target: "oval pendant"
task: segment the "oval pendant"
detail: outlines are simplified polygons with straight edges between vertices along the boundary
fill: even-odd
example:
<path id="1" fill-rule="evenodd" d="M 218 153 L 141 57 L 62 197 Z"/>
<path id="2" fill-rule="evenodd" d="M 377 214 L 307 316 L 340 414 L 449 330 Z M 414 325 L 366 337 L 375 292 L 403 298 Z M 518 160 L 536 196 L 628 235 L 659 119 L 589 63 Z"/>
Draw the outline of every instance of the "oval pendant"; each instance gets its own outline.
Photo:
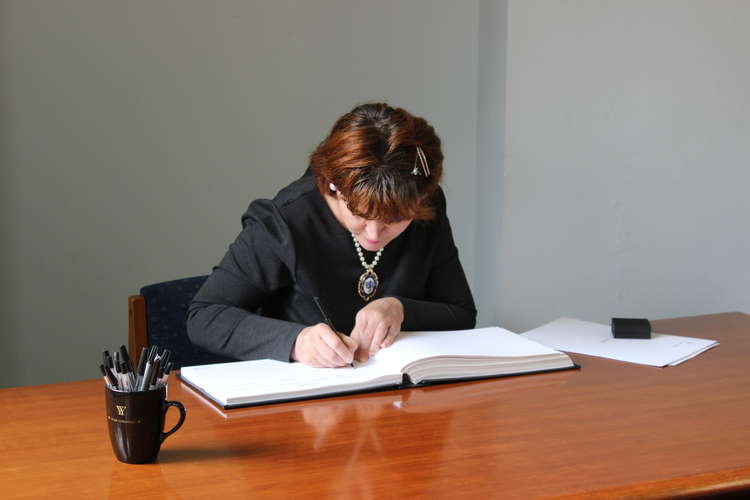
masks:
<path id="1" fill-rule="evenodd" d="M 375 295 L 379 284 L 379 280 L 377 274 L 371 269 L 367 269 L 360 277 L 358 281 L 357 288 L 358 293 L 363 300 L 368 301 Z"/>

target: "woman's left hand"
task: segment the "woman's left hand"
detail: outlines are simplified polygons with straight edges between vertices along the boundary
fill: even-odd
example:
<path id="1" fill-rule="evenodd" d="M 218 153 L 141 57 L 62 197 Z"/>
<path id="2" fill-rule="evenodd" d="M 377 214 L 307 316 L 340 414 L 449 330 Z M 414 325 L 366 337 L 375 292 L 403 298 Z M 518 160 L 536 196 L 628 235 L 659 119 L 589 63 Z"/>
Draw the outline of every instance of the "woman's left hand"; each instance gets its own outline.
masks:
<path id="1" fill-rule="evenodd" d="M 380 349 L 391 345 L 400 331 L 404 317 L 403 304 L 397 299 L 390 296 L 373 301 L 357 312 L 355 320 L 355 325 L 350 335 L 358 344 L 355 354 L 355 359 L 360 362 L 367 361 L 370 357 L 375 356 Z"/>

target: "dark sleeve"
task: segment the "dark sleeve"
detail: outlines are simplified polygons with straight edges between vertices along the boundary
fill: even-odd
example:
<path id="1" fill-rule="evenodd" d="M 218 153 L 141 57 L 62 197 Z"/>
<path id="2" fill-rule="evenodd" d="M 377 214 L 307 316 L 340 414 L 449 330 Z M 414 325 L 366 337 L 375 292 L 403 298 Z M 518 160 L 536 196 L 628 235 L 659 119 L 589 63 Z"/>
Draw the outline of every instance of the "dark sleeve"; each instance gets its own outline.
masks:
<path id="1" fill-rule="evenodd" d="M 188 308 L 187 321 L 188 336 L 193 343 L 212 352 L 237 359 L 262 359 L 266 358 L 288 361 L 295 341 L 304 325 L 266 317 L 254 313 L 279 290 L 292 285 L 292 273 L 294 258 L 293 244 L 286 225 L 280 215 L 271 206 L 269 201 L 252 203 L 248 213 L 255 212 L 254 216 L 248 218 L 244 228 L 197 294 Z"/>
<path id="2" fill-rule="evenodd" d="M 452 231 L 445 210 L 445 197 L 439 190 L 437 203 L 438 221 L 436 247 L 433 260 L 430 264 L 424 299 L 397 297 L 402 302 L 404 309 L 404 322 L 401 329 L 406 331 L 421 330 L 450 330 L 469 329 L 475 326 L 477 313 L 471 291 L 465 276 L 452 235 Z"/>

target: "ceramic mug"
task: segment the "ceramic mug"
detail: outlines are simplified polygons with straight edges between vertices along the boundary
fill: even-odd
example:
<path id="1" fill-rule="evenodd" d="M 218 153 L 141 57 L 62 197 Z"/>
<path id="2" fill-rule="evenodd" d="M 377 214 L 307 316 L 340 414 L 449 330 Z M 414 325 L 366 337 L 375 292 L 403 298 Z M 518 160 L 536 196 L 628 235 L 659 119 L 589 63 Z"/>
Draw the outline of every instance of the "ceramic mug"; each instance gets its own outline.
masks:
<path id="1" fill-rule="evenodd" d="M 106 412 L 110 439 L 115 455 L 120 461 L 131 464 L 136 464 L 152 462 L 156 459 L 161 445 L 166 438 L 178 430 L 184 422 L 186 413 L 183 405 L 178 401 L 166 401 L 166 388 L 162 387 L 146 391 L 134 392 L 124 392 L 105 387 L 106 397 Z M 180 413 L 179 421 L 167 432 L 163 432 L 165 417 L 166 413 L 170 406 L 176 407 Z"/>

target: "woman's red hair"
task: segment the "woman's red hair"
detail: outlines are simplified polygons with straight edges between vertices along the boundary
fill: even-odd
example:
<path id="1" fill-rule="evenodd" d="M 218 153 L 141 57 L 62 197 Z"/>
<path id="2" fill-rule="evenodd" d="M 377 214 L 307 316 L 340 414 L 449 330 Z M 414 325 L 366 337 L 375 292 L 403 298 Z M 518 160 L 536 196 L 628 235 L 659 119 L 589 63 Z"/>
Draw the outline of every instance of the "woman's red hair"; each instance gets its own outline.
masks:
<path id="1" fill-rule="evenodd" d="M 441 180 L 443 155 L 441 149 L 441 143 L 432 126 L 424 118 L 414 116 L 402 108 L 393 108 L 382 102 L 360 105 L 338 119 L 328 136 L 310 156 L 310 165 L 315 177 L 316 185 L 322 194 L 330 194 L 329 183 L 334 184 L 352 212 L 364 218 L 392 222 L 406 219 L 429 220 L 434 217 L 434 210 L 430 201 Z M 421 147 L 426 158 L 430 174 L 426 176 L 417 157 L 417 146 Z M 412 174 L 416 164 L 418 174 Z"/>

